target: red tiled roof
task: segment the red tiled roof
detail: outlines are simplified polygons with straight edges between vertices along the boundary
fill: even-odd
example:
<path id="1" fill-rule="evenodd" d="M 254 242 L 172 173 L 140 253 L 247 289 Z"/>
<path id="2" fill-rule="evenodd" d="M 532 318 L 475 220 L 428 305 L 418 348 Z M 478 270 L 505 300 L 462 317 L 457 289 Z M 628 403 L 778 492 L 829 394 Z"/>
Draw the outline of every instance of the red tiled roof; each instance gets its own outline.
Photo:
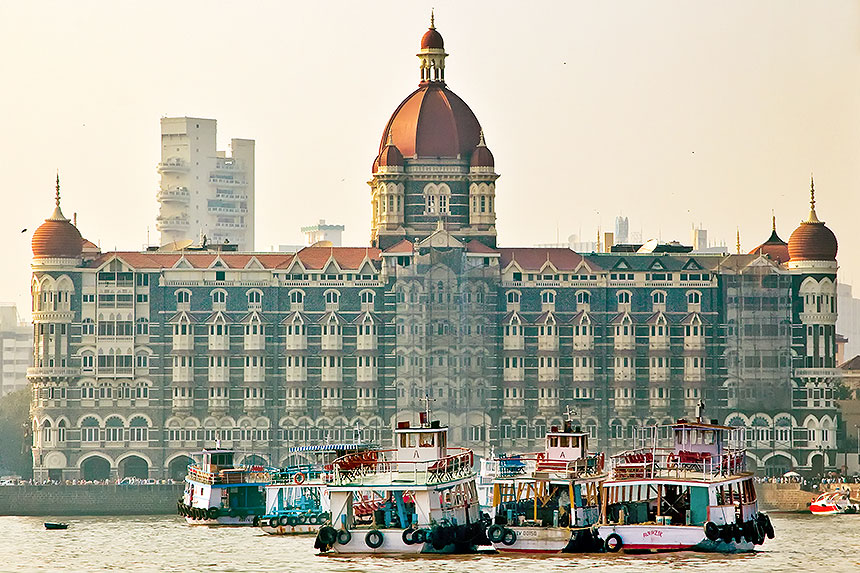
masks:
<path id="1" fill-rule="evenodd" d="M 297 253 L 297 256 L 306 269 L 322 269 L 331 257 L 335 260 L 340 268 L 345 269 L 358 269 L 366 257 L 373 261 L 380 261 L 381 252 L 379 248 L 341 247 L 306 247 Z"/>
<path id="2" fill-rule="evenodd" d="M 414 247 L 413 243 L 405 239 L 404 239 L 388 248 L 383 251 L 385 253 L 410 253 L 410 254 L 414 252 Z"/>
<path id="3" fill-rule="evenodd" d="M 88 267 L 96 267 L 100 266 L 115 256 L 119 258 L 133 268 L 150 269 L 165 269 L 174 267 L 183 256 L 194 268 L 207 269 L 216 259 L 219 255 L 215 253 L 176 252 L 127 252 L 117 251 L 104 253 L 89 263 Z M 229 269 L 243 269 L 252 258 L 256 258 L 265 269 L 284 268 L 291 262 L 295 255 L 288 253 L 270 253 L 250 254 L 220 253 L 220 259 Z"/>
<path id="4" fill-rule="evenodd" d="M 501 268 L 506 268 L 511 261 L 515 261 L 523 270 L 540 270 L 548 260 L 560 271 L 573 271 L 584 258 L 568 248 L 502 248 L 496 249 L 501 255 Z"/>
<path id="5" fill-rule="evenodd" d="M 479 241 L 474 239 L 465 245 L 466 251 L 472 253 L 495 254 L 499 254 L 499 251 L 487 246 Z"/>

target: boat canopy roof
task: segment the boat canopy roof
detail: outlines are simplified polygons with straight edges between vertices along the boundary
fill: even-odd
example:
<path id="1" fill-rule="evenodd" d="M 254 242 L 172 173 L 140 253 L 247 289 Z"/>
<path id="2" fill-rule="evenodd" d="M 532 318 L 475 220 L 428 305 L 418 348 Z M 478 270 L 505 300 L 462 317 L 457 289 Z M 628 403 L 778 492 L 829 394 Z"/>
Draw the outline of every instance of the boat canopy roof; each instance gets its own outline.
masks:
<path id="1" fill-rule="evenodd" d="M 326 444 L 290 447 L 289 450 L 290 453 L 299 452 L 335 452 L 374 449 L 375 445 L 362 443 L 337 443 L 333 444 Z"/>

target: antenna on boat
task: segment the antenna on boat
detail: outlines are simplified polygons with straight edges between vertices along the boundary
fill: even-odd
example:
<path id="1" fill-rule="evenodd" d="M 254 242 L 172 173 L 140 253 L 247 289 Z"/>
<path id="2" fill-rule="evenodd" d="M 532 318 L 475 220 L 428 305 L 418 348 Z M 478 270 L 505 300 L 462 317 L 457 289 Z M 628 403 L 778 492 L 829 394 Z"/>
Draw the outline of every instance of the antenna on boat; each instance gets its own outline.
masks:
<path id="1" fill-rule="evenodd" d="M 697 405 L 696 408 L 696 418 L 698 423 L 702 423 L 702 417 L 704 412 L 705 406 L 704 400 L 700 400 Z"/>
<path id="2" fill-rule="evenodd" d="M 358 423 L 357 421 L 354 429 L 353 432 L 353 442 L 359 445 L 362 441 L 362 430 Z"/>
<path id="3" fill-rule="evenodd" d="M 565 410 L 565 414 L 568 422 L 573 422 L 574 418 L 572 417 L 577 414 L 576 410 L 572 409 L 570 405 L 567 405 Z"/>
<path id="4" fill-rule="evenodd" d="M 431 415 L 430 403 L 434 400 L 428 394 L 424 394 L 426 395 L 421 399 L 424 403 L 424 411 L 420 413 L 419 418 L 419 422 L 421 426 L 430 426 L 430 413 Z"/>

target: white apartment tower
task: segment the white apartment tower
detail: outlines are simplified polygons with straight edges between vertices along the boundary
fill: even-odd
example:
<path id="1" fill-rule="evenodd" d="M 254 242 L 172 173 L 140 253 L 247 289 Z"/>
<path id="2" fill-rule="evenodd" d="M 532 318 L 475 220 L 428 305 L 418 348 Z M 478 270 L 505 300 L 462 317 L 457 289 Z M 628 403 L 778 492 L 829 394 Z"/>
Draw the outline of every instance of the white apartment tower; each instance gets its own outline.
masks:
<path id="1" fill-rule="evenodd" d="M 208 243 L 229 243 L 238 245 L 238 251 L 254 251 L 254 181 L 255 141 L 247 139 L 231 139 L 230 154 L 216 149 L 216 120 L 185 117 L 161 118 L 161 161 L 158 166 L 161 182 L 157 196 L 160 206 L 157 227 L 161 234 L 161 245 L 190 239 L 198 242 L 204 235 Z"/>

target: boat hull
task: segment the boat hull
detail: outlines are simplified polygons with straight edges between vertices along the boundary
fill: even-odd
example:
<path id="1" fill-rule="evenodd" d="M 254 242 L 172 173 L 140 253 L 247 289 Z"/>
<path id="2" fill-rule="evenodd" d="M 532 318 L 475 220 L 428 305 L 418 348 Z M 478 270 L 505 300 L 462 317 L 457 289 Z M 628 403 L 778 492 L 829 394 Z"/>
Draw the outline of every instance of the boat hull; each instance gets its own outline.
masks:
<path id="1" fill-rule="evenodd" d="M 744 540 L 740 542 L 719 540 L 715 541 L 709 540 L 705 535 L 703 527 L 699 526 L 669 525 L 636 525 L 599 526 L 598 532 L 601 539 L 605 540 L 612 534 L 618 535 L 621 539 L 620 551 L 676 551 L 689 550 L 707 552 L 730 553 L 750 552 L 754 550 L 754 543 Z"/>
<path id="2" fill-rule="evenodd" d="M 272 535 L 315 535 L 320 526 L 321 525 L 306 524 L 288 525 L 273 527 L 267 524 L 260 526 L 261 530 L 266 533 Z"/>
<path id="3" fill-rule="evenodd" d="M 504 527 L 513 531 L 516 535 L 514 542 L 509 545 L 501 541 L 494 543 L 494 547 L 500 552 L 509 553 L 561 553 L 569 544 L 571 537 L 571 530 L 567 528 L 537 527 L 514 527 Z"/>
<path id="4" fill-rule="evenodd" d="M 251 515 L 244 517 L 234 517 L 227 515 L 223 516 L 220 516 L 214 519 L 206 518 L 201 519 L 185 516 L 186 523 L 190 525 L 226 526 L 253 526 L 255 516 Z"/>
<path id="5" fill-rule="evenodd" d="M 373 548 L 368 545 L 365 538 L 368 532 L 367 530 L 357 530 L 351 531 L 351 538 L 345 545 L 337 541 L 325 554 L 356 554 L 399 555 L 476 553 L 480 551 L 480 547 L 473 545 L 462 546 L 453 543 L 446 545 L 440 549 L 436 549 L 430 542 L 411 544 L 405 543 L 402 538 L 403 530 L 399 529 L 378 529 L 382 536 L 382 543 L 378 548 Z"/>

